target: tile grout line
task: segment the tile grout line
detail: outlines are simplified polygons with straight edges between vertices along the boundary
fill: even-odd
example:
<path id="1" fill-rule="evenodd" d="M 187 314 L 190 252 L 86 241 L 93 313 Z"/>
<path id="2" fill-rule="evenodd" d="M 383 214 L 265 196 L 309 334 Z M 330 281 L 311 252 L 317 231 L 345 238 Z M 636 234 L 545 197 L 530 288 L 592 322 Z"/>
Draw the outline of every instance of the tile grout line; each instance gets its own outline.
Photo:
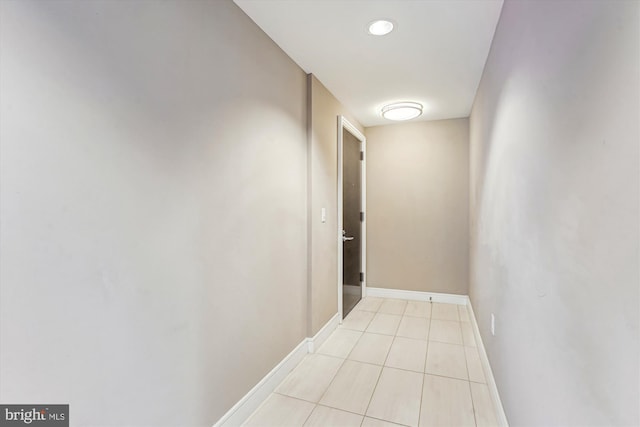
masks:
<path id="1" fill-rule="evenodd" d="M 385 423 L 391 424 L 395 426 L 404 427 L 411 427 L 409 426 L 404 424 L 400 424 L 395 422 L 390 421 L 380 418 L 372 416 L 366 416 L 363 418 L 363 422 L 364 422 L 364 418 L 369 418 L 384 422 Z"/>
<path id="2" fill-rule="evenodd" d="M 316 355 L 328 357 L 335 359 L 341 359 L 339 366 L 331 380 L 317 402 L 310 401 L 305 399 L 275 391 L 271 393 L 314 405 L 312 409 L 302 425 L 307 423 L 316 409 L 320 406 L 335 410 L 349 413 L 363 417 L 360 425 L 364 424 L 364 420 L 368 417 L 367 413 L 380 382 L 382 374 L 385 368 L 392 368 L 386 365 L 392 348 L 398 338 L 402 338 L 414 341 L 426 341 L 426 349 L 425 360 L 422 372 L 403 368 L 394 368 L 405 372 L 418 373 L 422 375 L 420 401 L 418 416 L 418 426 L 422 417 L 422 405 L 424 397 L 424 390 L 426 375 L 430 375 L 457 380 L 466 381 L 463 379 L 435 374 L 427 374 L 426 369 L 427 359 L 431 341 L 431 333 L 433 316 L 433 302 L 427 301 L 431 309 L 429 316 L 414 316 L 405 314 L 407 310 L 409 301 L 406 303 L 403 312 L 398 315 L 402 318 L 396 327 L 393 335 L 384 334 L 366 331 L 377 314 L 381 313 L 384 314 L 395 315 L 395 313 L 388 313 L 380 312 L 385 300 L 384 297 L 376 312 L 370 312 L 375 314 L 367 323 L 364 330 L 360 330 L 347 328 L 342 328 L 347 330 L 360 333 L 358 339 L 352 348 L 344 358 L 336 355 L 320 353 Z M 320 403 L 333 383 L 334 383 L 339 371 L 343 368 L 347 360 L 356 363 L 360 363 L 380 367 L 380 373 L 378 376 L 364 414 L 354 412 Z M 370 333 L 376 335 L 392 337 L 392 342 L 386 353 L 385 358 L 381 365 L 374 363 L 357 361 L 349 359 L 358 342 L 361 340 L 365 333 Z M 424 340 L 408 337 L 402 337 L 398 336 L 399 327 L 403 317 L 405 316 L 418 319 L 422 319 L 429 322 L 426 339 Z M 467 376 L 467 381 L 472 400 L 472 407 L 474 411 L 474 420 L 477 427 L 477 421 L 475 404 L 471 390 L 469 375 L 469 367 L 465 350 L 465 360 Z M 400 426 L 404 425 L 372 416 L 370 418 L 379 420 Z M 246 421 L 249 421 L 261 408 L 257 408 Z M 458 317 L 457 323 L 462 323 L 460 316 L 460 312 L 456 309 L 456 314 Z M 294 371 L 302 362 L 302 361 L 294 367 Z M 445 344 L 460 345 L 458 344 L 441 342 Z M 463 339 L 463 351 L 466 346 Z M 473 382 L 479 384 L 487 384 L 474 381 Z M 263 407 L 266 400 L 259 406 Z M 334 330 L 330 336 L 336 334 Z M 438 320 L 449 320 L 447 319 L 435 319 Z M 358 310 L 369 312 L 368 310 Z"/>
<path id="3" fill-rule="evenodd" d="M 379 383 L 381 377 L 384 369 L 384 363 L 386 363 L 386 361 L 392 345 L 393 345 L 393 341 L 395 341 L 395 333 L 393 338 L 392 343 L 388 350 L 386 355 L 375 385 L 371 394 L 369 401 L 365 410 L 365 412 L 364 416 L 366 417 L 372 400 Z M 396 333 L 399 326 L 398 322 L 398 327 L 396 327 Z M 381 308 L 383 303 L 382 302 L 380 306 Z M 364 422 L 364 417 L 363 420 Z"/>
<path id="4" fill-rule="evenodd" d="M 298 397 L 289 395 L 279 392 L 274 391 L 272 394 L 278 394 L 278 395 L 293 399 L 304 402 L 309 403 L 315 405 L 319 404 L 318 403 Z"/>
<path id="5" fill-rule="evenodd" d="M 474 422 L 476 426 L 477 427 L 478 425 L 476 410 L 476 406 L 473 398 L 473 394 L 471 389 L 471 385 L 469 370 L 469 365 L 467 357 L 467 353 L 463 344 L 463 349 L 465 358 L 465 363 L 467 370 L 468 382 L 467 380 L 470 395 L 471 399 L 474 418 Z M 464 310 L 468 310 L 466 305 Z M 464 335 L 463 337 L 463 342 L 464 344 Z"/>
<path id="6" fill-rule="evenodd" d="M 325 389 L 318 401 L 318 405 L 320 403 L 325 396 L 328 391 L 335 380 L 335 379 L 347 360 L 347 358 L 345 357 L 340 365 L 340 366 L 326 388 Z M 358 338 L 358 342 L 360 340 L 363 334 L 361 334 L 362 335 Z M 353 351 L 353 347 L 352 349 L 347 356 Z M 357 346 L 357 341 L 354 347 L 354 349 L 356 344 Z M 337 409 L 339 408 L 335 408 L 333 409 Z"/>
<path id="7" fill-rule="evenodd" d="M 473 412 L 475 425 L 478 426 L 477 416 L 476 411 L 476 406 L 473 398 L 473 394 L 471 389 L 470 382 L 466 382 L 468 383 L 469 391 L 471 399 Z"/>
<path id="8" fill-rule="evenodd" d="M 343 360 L 343 361 L 347 361 L 369 365 L 383 368 L 387 367 L 388 368 L 409 372 L 429 375 L 456 380 L 472 382 L 478 384 L 487 384 L 476 381 L 471 381 L 467 379 L 451 376 L 421 371 L 414 370 L 403 368 L 378 364 L 370 362 L 359 361 L 359 360 L 346 359 L 335 356 L 321 354 L 325 356 Z M 425 361 L 425 368 L 426 366 L 426 359 Z M 423 341 L 421 340 L 414 340 L 417 341 Z M 398 338 L 404 338 L 403 336 Z"/>
<path id="9" fill-rule="evenodd" d="M 334 410 L 345 412 L 354 415 L 361 416 L 363 417 L 363 421 L 364 423 L 364 418 L 370 418 L 374 419 L 395 425 L 405 427 L 411 427 L 406 425 L 393 422 L 372 416 L 363 415 L 356 412 L 351 411 L 339 408 L 335 408 L 331 406 L 324 404 L 317 403 L 315 407 L 321 407 Z M 297 399 L 309 403 L 313 403 L 302 399 Z M 288 397 L 290 396 L 285 396 Z"/>
<path id="10" fill-rule="evenodd" d="M 318 403 L 318 406 L 321 406 L 325 408 L 341 411 L 346 412 L 350 414 L 361 416 L 363 416 L 363 415 L 349 410 L 338 408 L 333 407 L 325 404 L 322 404 Z"/>
<path id="11" fill-rule="evenodd" d="M 453 345 L 458 346 L 465 347 L 469 347 L 462 344 L 454 343 L 443 341 L 438 340 L 434 339 L 435 340 L 428 340 L 430 341 L 437 342 L 437 343 Z"/>
<path id="12" fill-rule="evenodd" d="M 357 415 L 363 417 L 360 425 L 361 427 L 364 422 L 366 415 L 360 414 L 342 409 L 336 408 L 326 405 L 321 404 L 322 398 L 324 397 L 334 381 L 338 374 L 338 373 L 348 359 L 348 357 L 351 353 L 364 334 L 366 329 L 373 319 L 372 317 L 367 324 L 363 330 L 357 332 L 360 332 L 360 336 L 356 342 L 353 347 L 342 361 L 341 365 L 322 395 L 315 407 L 321 406 L 332 409 L 338 410 Z M 351 314 L 356 308 L 358 304 L 351 310 L 349 314 Z M 345 328 L 345 329 L 352 330 L 352 329 Z M 338 357 L 336 356 L 330 356 L 333 357 Z M 309 420 L 307 419 L 305 423 Z"/>
<path id="13" fill-rule="evenodd" d="M 327 354 L 323 353 L 314 353 L 316 354 L 327 357 L 336 358 L 334 359 L 339 359 L 343 360 L 343 361 L 347 359 L 347 357 L 342 357 L 334 355 Z"/>
<path id="14" fill-rule="evenodd" d="M 353 360 L 349 359 L 349 357 L 357 345 L 357 344 L 364 335 L 366 331 L 366 327 L 364 331 L 360 331 L 362 332 L 356 343 L 351 350 L 344 359 L 331 381 L 318 401 L 317 405 L 320 405 L 320 403 L 333 383 L 339 372 L 342 368 L 347 360 L 354 362 L 363 363 L 367 362 L 360 362 Z M 372 394 L 364 414 L 357 414 L 363 416 L 363 420 L 361 426 L 364 421 L 365 416 L 366 418 L 366 413 L 371 402 L 373 396 L 373 392 Z M 382 373 L 383 365 L 374 387 L 374 393 L 379 380 Z M 335 408 L 325 405 L 321 406 L 326 406 L 330 408 L 340 410 L 344 409 Z M 373 317 L 367 326 L 373 321 Z M 375 366 L 380 366 L 378 365 L 372 364 L 368 364 Z M 383 335 L 382 333 L 377 335 Z M 348 410 L 344 412 L 349 412 Z M 379 305 L 382 306 L 382 303 Z"/>
<path id="15" fill-rule="evenodd" d="M 444 375 L 431 373 L 425 372 L 425 375 L 436 376 L 436 377 L 448 379 L 460 381 L 464 381 L 469 382 L 468 380 L 462 378 L 447 376 Z M 479 383 L 473 382 L 477 384 L 481 384 L 483 383 Z"/>
<path id="16" fill-rule="evenodd" d="M 360 331 L 361 333 L 360 337 L 358 339 L 351 350 L 349 352 L 346 357 L 342 359 L 342 362 L 336 373 L 328 385 L 318 401 L 317 405 L 320 405 L 320 403 L 325 396 L 328 391 L 338 375 L 339 372 L 342 368 L 347 360 L 351 360 L 347 358 L 351 353 L 364 334 L 364 331 Z M 325 405 L 321 405 L 324 406 L 329 407 L 333 409 L 337 409 L 340 410 L 342 409 L 336 408 L 335 408 Z M 363 419 L 364 421 L 364 417 L 363 415 Z M 348 412 L 350 411 L 345 411 Z M 362 414 L 357 414 L 360 415 Z"/>
<path id="17" fill-rule="evenodd" d="M 365 335 L 364 334 L 375 317 L 376 313 L 377 315 L 377 310 L 373 315 L 367 324 L 362 332 L 362 335 Z M 364 423 L 366 416 L 366 409 L 364 414 L 362 420 L 360 424 L 361 427 Z M 350 351 L 349 355 L 351 353 Z M 371 311 L 366 311 L 369 312 Z M 354 308 L 355 310 L 355 307 Z M 377 386 L 377 383 L 376 384 Z M 375 391 L 375 388 L 374 389 Z M 367 408 L 368 410 L 368 407 Z"/>
<path id="18" fill-rule="evenodd" d="M 311 416 L 314 412 L 318 406 L 318 404 L 316 403 L 313 408 L 312 410 L 306 418 L 302 425 L 304 427 L 308 421 L 311 417 Z"/>
<path id="19" fill-rule="evenodd" d="M 366 330 L 371 322 L 375 316 L 375 313 L 374 316 L 368 321 L 363 330 L 360 330 L 347 327 L 344 326 L 344 321 L 342 325 L 340 325 L 343 329 L 352 330 L 356 330 L 362 332 L 366 331 Z M 373 313 L 372 312 L 364 310 L 357 310 L 357 311 L 369 313 Z M 351 314 L 351 312 L 356 311 L 357 304 L 352 311 L 348 314 Z"/>
<path id="20" fill-rule="evenodd" d="M 306 403 L 313 404 L 314 406 L 312 410 L 301 425 L 302 426 L 304 426 L 317 406 L 319 406 L 317 403 L 313 402 L 293 396 L 291 396 L 281 393 L 274 391 L 269 395 L 267 399 L 265 399 L 265 402 L 274 395 L 276 394 L 283 397 L 292 399 Z M 259 413 L 258 412 L 259 407 L 242 425 L 243 427 L 255 414 Z"/>
<path id="21" fill-rule="evenodd" d="M 422 384 L 420 400 L 419 414 L 418 419 L 418 427 L 420 424 L 422 413 L 422 406 L 424 395 L 424 389 L 426 378 L 426 367 L 429 349 L 430 337 L 431 329 L 432 321 L 431 323 L 432 317 L 432 311 L 433 307 L 431 301 L 429 301 L 430 306 L 430 310 L 429 325 L 427 333 L 427 351 L 425 357 L 425 362 L 424 362 L 422 378 L 423 379 Z"/>
<path id="22" fill-rule="evenodd" d="M 347 359 L 344 359 L 337 357 L 329 355 L 321 354 L 323 356 L 341 359 L 342 361 L 336 372 L 327 387 L 318 400 L 318 402 L 314 402 L 294 396 L 289 395 L 275 391 L 271 394 L 277 394 L 305 402 L 309 403 L 314 404 L 314 408 L 310 413 L 303 424 L 304 426 L 317 406 L 320 406 L 320 402 L 328 390 L 335 379 L 335 378 Z M 299 362 L 298 366 L 302 363 L 303 362 Z M 339 409 L 337 408 L 331 408 L 334 409 Z M 326 406 L 325 404 L 321 406 Z"/>

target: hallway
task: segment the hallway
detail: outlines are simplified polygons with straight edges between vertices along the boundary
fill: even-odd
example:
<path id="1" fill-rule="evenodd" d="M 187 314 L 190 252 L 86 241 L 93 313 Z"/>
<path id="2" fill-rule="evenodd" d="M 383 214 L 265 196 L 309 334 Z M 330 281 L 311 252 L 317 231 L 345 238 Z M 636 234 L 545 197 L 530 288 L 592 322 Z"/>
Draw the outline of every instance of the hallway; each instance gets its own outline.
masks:
<path id="1" fill-rule="evenodd" d="M 65 406 L 71 427 L 403 426 L 640 427 L 640 10 L 640 0 L 267 0 L 0 0 L 0 426 L 15 414 L 32 414 L 53 405 Z"/>
<path id="2" fill-rule="evenodd" d="M 310 354 L 297 366 L 247 422 L 245 426 L 340 426 L 391 427 L 395 425 L 414 426 L 498 426 L 485 376 L 480 360 L 467 306 L 369 297 L 360 302 L 315 354 Z"/>

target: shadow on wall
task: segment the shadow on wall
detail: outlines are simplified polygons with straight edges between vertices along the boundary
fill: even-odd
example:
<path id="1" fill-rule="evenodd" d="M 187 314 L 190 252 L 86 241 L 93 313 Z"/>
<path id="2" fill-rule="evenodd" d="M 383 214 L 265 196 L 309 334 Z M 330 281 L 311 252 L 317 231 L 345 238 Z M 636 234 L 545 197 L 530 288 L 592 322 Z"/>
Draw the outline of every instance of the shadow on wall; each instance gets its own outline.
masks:
<path id="1" fill-rule="evenodd" d="M 306 107 L 305 74 L 231 1 L 192 2 L 32 1 L 0 2 L 1 165 L 0 312 L 0 395 L 3 401 L 56 401 L 70 403 L 74 425 L 212 425 L 306 337 Z"/>
<path id="2" fill-rule="evenodd" d="M 505 2 L 490 54 L 471 115 L 471 254 L 470 295 L 508 418 L 515 425 L 634 425 L 638 423 L 638 276 L 639 214 L 638 210 L 639 156 L 637 117 L 640 109 L 638 70 L 639 56 L 638 2 Z M 496 336 L 489 333 L 489 316 L 496 315 Z"/>

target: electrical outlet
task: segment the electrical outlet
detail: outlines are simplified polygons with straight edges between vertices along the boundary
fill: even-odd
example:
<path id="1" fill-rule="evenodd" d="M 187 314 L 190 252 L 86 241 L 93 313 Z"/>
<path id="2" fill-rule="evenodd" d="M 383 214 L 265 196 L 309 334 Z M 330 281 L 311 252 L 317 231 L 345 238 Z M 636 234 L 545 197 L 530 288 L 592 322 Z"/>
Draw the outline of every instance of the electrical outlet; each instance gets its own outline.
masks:
<path id="1" fill-rule="evenodd" d="M 493 313 L 491 313 L 491 332 L 492 336 L 495 336 L 495 317 Z"/>

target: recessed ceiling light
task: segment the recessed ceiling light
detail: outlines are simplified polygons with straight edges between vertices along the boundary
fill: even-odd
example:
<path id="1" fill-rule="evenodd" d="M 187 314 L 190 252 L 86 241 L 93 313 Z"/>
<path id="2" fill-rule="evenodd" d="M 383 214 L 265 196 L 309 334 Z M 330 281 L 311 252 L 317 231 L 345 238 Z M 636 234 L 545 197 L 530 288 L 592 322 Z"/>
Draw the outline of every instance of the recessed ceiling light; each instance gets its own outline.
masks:
<path id="1" fill-rule="evenodd" d="M 396 121 L 400 121 L 409 120 L 417 117 L 421 115 L 423 108 L 422 104 L 414 102 L 399 102 L 384 106 L 382 109 L 382 116 L 387 119 Z"/>
<path id="2" fill-rule="evenodd" d="M 380 36 L 385 35 L 389 33 L 394 29 L 394 25 L 391 21 L 387 20 L 375 20 L 369 24 L 368 28 L 369 34 Z"/>

